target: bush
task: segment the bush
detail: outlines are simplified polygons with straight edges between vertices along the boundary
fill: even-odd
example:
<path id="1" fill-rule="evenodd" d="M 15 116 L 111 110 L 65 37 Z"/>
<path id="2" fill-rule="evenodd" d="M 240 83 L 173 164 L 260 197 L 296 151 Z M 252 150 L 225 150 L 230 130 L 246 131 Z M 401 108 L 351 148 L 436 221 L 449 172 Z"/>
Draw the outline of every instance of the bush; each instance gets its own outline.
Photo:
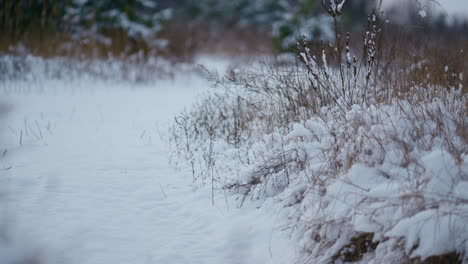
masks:
<path id="1" fill-rule="evenodd" d="M 468 213 L 466 190 L 468 182 L 468 120 L 465 72 L 467 60 L 459 45 L 467 40 L 462 39 L 449 43 L 427 37 L 424 48 L 416 51 L 401 49 L 419 44 L 420 35 L 412 36 L 384 23 L 385 19 L 378 10 L 370 14 L 363 41 L 356 41 L 357 37 L 341 32 L 339 26 L 340 5 L 327 5 L 329 15 L 336 22 L 335 41 L 331 43 L 311 43 L 302 39 L 298 46 L 296 64 L 262 63 L 246 71 L 234 70 L 223 78 L 212 77 L 216 86 L 221 87 L 186 113 L 177 117 L 171 129 L 175 161 L 190 164 L 195 181 L 211 184 L 213 189 L 229 189 L 238 196 L 240 206 L 247 200 L 261 201 L 273 196 L 290 214 L 289 224 L 300 241 L 302 252 L 300 262 L 309 263 L 357 262 L 362 263 L 429 263 L 435 259 L 457 259 L 464 263 L 468 261 L 467 225 Z M 450 65 L 446 60 L 451 57 L 455 58 Z"/>

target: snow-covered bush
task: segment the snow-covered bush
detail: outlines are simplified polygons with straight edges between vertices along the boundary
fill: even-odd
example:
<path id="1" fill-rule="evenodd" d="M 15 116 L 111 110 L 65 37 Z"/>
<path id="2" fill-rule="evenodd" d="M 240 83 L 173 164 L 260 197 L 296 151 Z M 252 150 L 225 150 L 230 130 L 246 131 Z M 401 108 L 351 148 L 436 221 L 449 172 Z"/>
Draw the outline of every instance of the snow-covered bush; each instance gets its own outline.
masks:
<path id="1" fill-rule="evenodd" d="M 468 175 L 467 158 L 468 149 L 465 132 L 468 118 L 465 107 L 468 98 L 458 90 L 448 91 L 431 87 L 413 89 L 406 98 L 387 104 L 381 104 L 364 107 L 356 105 L 344 115 L 344 119 L 338 120 L 330 113 L 323 119 L 313 119 L 297 125 L 302 137 L 293 139 L 299 147 L 291 147 L 305 153 L 308 171 L 305 176 L 295 178 L 294 185 L 305 185 L 299 194 L 291 191 L 292 205 L 298 196 L 303 197 L 299 203 L 300 215 L 295 217 L 305 222 L 303 242 L 308 257 L 322 263 L 331 259 L 351 262 L 349 255 L 360 254 L 362 258 L 353 260 L 365 263 L 400 263 L 406 260 L 417 258 L 425 259 L 431 256 L 455 252 L 465 256 L 468 244 L 466 242 L 468 213 L 466 205 L 466 191 L 462 191 Z M 369 234 L 368 248 L 354 249 L 351 242 L 363 234 Z M 334 109 L 324 109 L 328 114 Z M 289 134 L 297 134 L 296 129 Z M 364 250 L 365 255 L 356 250 Z"/>
<path id="2" fill-rule="evenodd" d="M 464 88 L 463 63 L 457 69 L 441 65 L 430 56 L 409 58 L 386 55 L 394 47 L 384 47 L 380 38 L 382 25 L 379 11 L 369 16 L 362 47 L 351 47 L 349 37 L 337 29 L 334 42 L 313 47 L 304 42 L 299 43 L 298 65 L 259 64 L 246 71 L 234 70 L 223 78 L 215 78 L 215 85 L 224 88 L 216 90 L 189 111 L 177 117 L 171 128 L 172 144 L 175 161 L 190 164 L 195 180 L 210 184 L 214 188 L 228 189 L 239 198 L 239 206 L 248 201 L 259 203 L 272 197 L 290 214 L 287 226 L 298 240 L 301 253 L 299 263 L 435 263 L 468 263 L 468 134 L 468 96 Z M 339 15 L 342 2 L 332 1 L 328 11 L 333 19 Z M 388 64 L 398 65 L 399 70 L 394 72 L 385 71 Z M 428 65 L 444 69 L 444 73 L 434 76 L 439 70 L 432 70 Z M 415 61 L 426 61 L 423 66 L 413 65 Z"/>

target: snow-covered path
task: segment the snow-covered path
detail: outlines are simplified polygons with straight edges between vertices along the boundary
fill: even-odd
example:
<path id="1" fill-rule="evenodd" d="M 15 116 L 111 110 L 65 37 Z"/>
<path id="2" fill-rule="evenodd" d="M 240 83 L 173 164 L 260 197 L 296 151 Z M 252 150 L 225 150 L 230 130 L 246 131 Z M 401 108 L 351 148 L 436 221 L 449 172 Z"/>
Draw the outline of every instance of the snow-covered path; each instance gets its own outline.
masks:
<path id="1" fill-rule="evenodd" d="M 199 92 L 209 85 L 200 77 L 187 75 L 171 81 L 164 81 L 148 86 L 132 86 L 107 82 L 91 82 L 71 83 L 56 81 L 41 84 L 40 90 L 34 82 L 3 86 L 1 98 L 14 106 L 2 131 L 2 149 L 9 149 L 0 164 L 3 169 L 0 181 L 1 191 L 4 196 L 1 206 L 2 213 L 11 221 L 7 228 L 14 241 L 25 247 L 37 247 L 49 263 L 111 264 L 176 263 L 291 263 L 293 251 L 287 238 L 287 232 L 279 233 L 280 226 L 274 206 L 266 205 L 262 208 L 237 208 L 231 198 L 226 199 L 219 193 L 214 206 L 211 205 L 211 193 L 209 188 L 194 189 L 188 172 L 173 170 L 168 164 L 168 153 L 159 131 L 173 114 L 189 106 Z"/>

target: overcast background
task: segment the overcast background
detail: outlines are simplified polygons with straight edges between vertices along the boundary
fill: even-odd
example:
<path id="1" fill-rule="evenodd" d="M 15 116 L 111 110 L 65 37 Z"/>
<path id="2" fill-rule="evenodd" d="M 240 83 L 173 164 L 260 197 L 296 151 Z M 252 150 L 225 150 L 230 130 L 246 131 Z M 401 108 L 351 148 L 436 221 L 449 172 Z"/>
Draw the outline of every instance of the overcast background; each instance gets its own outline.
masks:
<path id="1" fill-rule="evenodd" d="M 440 5 L 436 4 L 433 0 L 420 0 L 419 2 L 429 6 L 430 7 L 435 10 L 437 10 L 451 16 L 454 15 L 460 16 L 461 15 L 468 16 L 468 0 L 437 0 L 437 1 Z M 417 1 L 415 0 L 390 0 L 386 2 L 391 5 L 408 2 L 409 1 Z"/>

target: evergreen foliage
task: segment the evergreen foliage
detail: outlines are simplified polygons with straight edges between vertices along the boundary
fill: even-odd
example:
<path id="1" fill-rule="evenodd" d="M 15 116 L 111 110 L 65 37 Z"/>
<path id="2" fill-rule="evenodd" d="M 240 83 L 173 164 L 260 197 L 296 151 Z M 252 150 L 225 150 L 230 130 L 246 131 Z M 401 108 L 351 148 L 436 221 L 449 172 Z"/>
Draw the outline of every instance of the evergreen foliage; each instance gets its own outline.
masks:
<path id="1" fill-rule="evenodd" d="M 4 37 L 0 42 L 0 50 L 19 44 L 29 45 L 41 43 L 45 46 L 53 46 L 69 41 L 92 40 L 91 48 L 97 44 L 103 46 L 113 46 L 113 52 L 119 52 L 122 48 L 127 52 L 153 49 L 161 51 L 169 43 L 192 43 L 204 37 L 196 34 L 222 34 L 228 29 L 244 31 L 259 30 L 270 35 L 274 42 L 272 46 L 278 50 L 284 50 L 295 46 L 297 39 L 305 37 L 308 41 L 334 39 L 332 19 L 323 13 L 322 0 L 155 0 L 0 0 L 0 33 Z M 373 0 L 353 0 L 346 5 L 340 19 L 345 25 L 345 31 L 361 31 L 364 26 L 360 21 L 377 3 Z M 446 30 L 447 26 L 444 17 L 435 20 L 435 28 Z M 43 42 L 43 40 L 60 38 L 51 45 Z M 190 32 L 194 28 L 204 28 L 204 32 Z M 458 28 L 467 28 L 466 24 L 458 23 Z M 168 35 L 167 31 L 175 31 Z"/>

